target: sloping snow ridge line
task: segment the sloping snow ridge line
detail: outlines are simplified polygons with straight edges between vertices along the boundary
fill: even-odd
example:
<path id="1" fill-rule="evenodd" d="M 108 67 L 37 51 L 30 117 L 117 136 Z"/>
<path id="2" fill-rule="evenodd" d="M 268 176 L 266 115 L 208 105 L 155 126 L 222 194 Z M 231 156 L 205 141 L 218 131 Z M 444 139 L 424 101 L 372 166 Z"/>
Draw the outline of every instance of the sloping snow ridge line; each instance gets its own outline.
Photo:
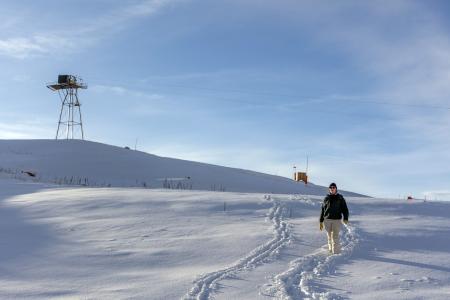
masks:
<path id="1" fill-rule="evenodd" d="M 274 238 L 253 250 L 247 255 L 228 268 L 205 274 L 194 281 L 194 287 L 181 299 L 190 300 L 194 299 L 199 300 L 204 300 L 209 299 L 210 295 L 215 289 L 218 282 L 223 279 L 232 277 L 234 275 L 239 272 L 253 268 L 262 263 L 267 259 L 279 253 L 280 249 L 291 241 L 289 226 L 283 219 L 285 212 L 280 202 L 272 199 L 271 195 L 265 195 L 264 199 L 273 203 L 273 205 L 267 217 L 272 223 Z"/>
<path id="2" fill-rule="evenodd" d="M 341 240 L 343 246 L 340 254 L 332 255 L 328 254 L 327 246 L 318 249 L 314 252 L 301 258 L 295 260 L 290 263 L 290 268 L 286 271 L 275 276 L 274 281 L 274 288 L 271 290 L 275 290 L 274 296 L 278 299 L 286 300 L 309 299 L 343 299 L 338 295 L 321 290 L 312 282 L 317 278 L 331 274 L 337 264 L 341 263 L 348 259 L 354 250 L 358 245 L 360 240 L 359 235 L 354 227 L 350 225 L 344 225 L 344 228 Z"/>

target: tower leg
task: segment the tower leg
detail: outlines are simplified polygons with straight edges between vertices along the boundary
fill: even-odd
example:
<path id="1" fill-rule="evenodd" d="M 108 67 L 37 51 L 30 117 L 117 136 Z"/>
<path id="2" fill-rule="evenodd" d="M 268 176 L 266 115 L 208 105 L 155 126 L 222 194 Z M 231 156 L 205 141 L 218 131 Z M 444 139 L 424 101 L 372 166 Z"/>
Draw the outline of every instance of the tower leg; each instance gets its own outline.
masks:
<path id="1" fill-rule="evenodd" d="M 82 120 L 81 109 L 81 104 L 79 102 L 77 92 L 75 93 L 76 101 L 77 106 L 78 104 L 79 120 L 79 124 L 81 128 L 81 130 L 82 140 L 84 140 L 84 133 Z"/>
<path id="2" fill-rule="evenodd" d="M 58 139 L 59 133 L 61 122 L 62 115 L 64 108 L 67 98 L 68 93 L 66 92 L 64 96 L 64 99 L 63 99 L 61 108 L 60 113 L 58 125 L 56 136 L 55 140 L 56 139 Z"/>

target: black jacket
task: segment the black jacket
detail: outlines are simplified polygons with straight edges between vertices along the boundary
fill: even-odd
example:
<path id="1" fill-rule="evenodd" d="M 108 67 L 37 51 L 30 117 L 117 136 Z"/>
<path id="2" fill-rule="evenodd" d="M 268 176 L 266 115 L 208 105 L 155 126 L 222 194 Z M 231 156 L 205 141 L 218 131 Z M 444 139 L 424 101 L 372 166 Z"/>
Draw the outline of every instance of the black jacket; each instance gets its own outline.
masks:
<path id="1" fill-rule="evenodd" d="M 343 214 L 344 220 L 348 220 L 349 214 L 345 199 L 341 194 L 338 193 L 334 195 L 328 194 L 324 199 L 322 205 L 320 218 L 320 222 L 324 222 L 324 219 L 329 219 L 338 220 L 342 219 Z"/>

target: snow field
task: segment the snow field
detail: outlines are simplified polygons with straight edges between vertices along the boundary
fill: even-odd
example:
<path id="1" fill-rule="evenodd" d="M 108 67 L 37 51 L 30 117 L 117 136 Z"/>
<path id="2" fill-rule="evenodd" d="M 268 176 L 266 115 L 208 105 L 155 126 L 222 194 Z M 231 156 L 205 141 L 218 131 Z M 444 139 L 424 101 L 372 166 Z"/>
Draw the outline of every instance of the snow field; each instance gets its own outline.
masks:
<path id="1" fill-rule="evenodd" d="M 0 225 L 3 244 L 0 253 L 2 272 L 0 276 L 0 298 L 20 298 L 43 299 L 55 298 L 119 299 L 131 297 L 135 299 L 178 299 L 191 289 L 192 281 L 200 274 L 214 273 L 240 261 L 232 270 L 251 268 L 275 253 L 279 247 L 288 242 L 288 230 L 281 219 L 282 211 L 274 201 L 264 200 L 263 195 L 210 192 L 186 192 L 163 190 L 98 188 L 58 188 L 37 184 L 9 181 L 0 181 L 2 189 L 0 205 Z M 225 201 L 227 208 L 223 211 Z"/>
<path id="2" fill-rule="evenodd" d="M 241 272 L 248 269 L 254 268 L 259 264 L 265 261 L 269 258 L 279 253 L 279 249 L 291 241 L 287 224 L 282 219 L 284 210 L 280 202 L 272 199 L 270 195 L 265 195 L 264 198 L 273 203 L 273 205 L 269 212 L 268 218 L 271 223 L 274 237 L 269 241 L 259 246 L 237 262 L 228 268 L 203 275 L 194 282 L 194 286 L 184 298 L 185 299 L 196 299 L 203 300 L 208 299 L 210 294 L 216 288 L 216 282 L 225 278 L 234 276 L 237 272 Z"/>
<path id="3" fill-rule="evenodd" d="M 450 244 L 447 239 L 450 234 L 449 202 L 427 202 L 358 198 L 347 198 L 350 211 L 350 225 L 342 229 L 342 254 L 330 256 L 326 254 L 326 234 L 318 230 L 318 218 L 322 196 L 278 195 L 236 193 L 137 189 L 133 188 L 72 188 L 0 179 L 0 299 L 268 299 L 450 299 Z"/>

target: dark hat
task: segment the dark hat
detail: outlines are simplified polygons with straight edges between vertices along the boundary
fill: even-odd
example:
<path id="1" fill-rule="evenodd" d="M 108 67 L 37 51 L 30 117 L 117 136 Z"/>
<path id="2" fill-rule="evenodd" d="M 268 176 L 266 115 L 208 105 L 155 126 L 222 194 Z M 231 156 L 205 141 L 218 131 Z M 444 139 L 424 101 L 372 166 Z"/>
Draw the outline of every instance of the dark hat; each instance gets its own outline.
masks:
<path id="1" fill-rule="evenodd" d="M 330 184 L 329 187 L 329 188 L 334 187 L 337 189 L 337 186 L 334 182 Z"/>

